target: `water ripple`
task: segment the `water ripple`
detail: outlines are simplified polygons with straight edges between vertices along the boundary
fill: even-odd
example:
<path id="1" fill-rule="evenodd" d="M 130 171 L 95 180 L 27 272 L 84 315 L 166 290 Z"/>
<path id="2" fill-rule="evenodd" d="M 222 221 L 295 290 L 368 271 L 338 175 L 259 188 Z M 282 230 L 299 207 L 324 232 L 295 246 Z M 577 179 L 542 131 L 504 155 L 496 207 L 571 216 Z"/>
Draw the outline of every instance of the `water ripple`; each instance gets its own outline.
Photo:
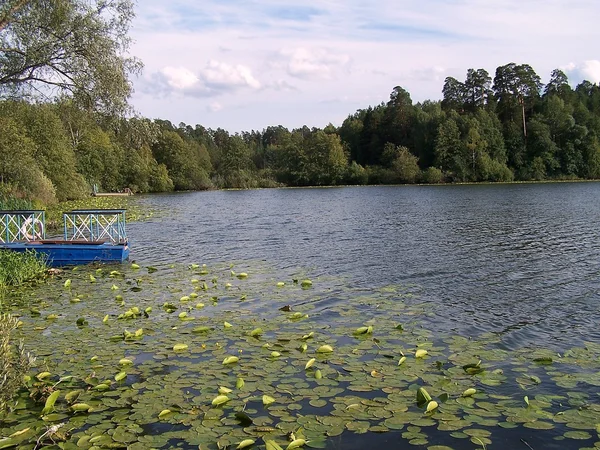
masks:
<path id="1" fill-rule="evenodd" d="M 437 327 L 468 335 L 486 332 L 498 333 L 507 349 L 550 343 L 558 348 L 589 340 L 600 341 L 600 334 L 594 322 L 600 291 L 600 246 L 596 224 L 600 208 L 600 183 L 561 183 L 553 184 L 479 186 L 372 187 L 321 189 L 289 189 L 242 191 L 218 191 L 150 196 L 139 199 L 150 207 L 169 210 L 169 217 L 130 225 L 134 258 L 148 263 L 262 261 L 278 268 L 300 267 L 315 276 L 349 276 L 356 288 L 413 283 L 422 287 L 424 299 L 435 305 L 434 318 Z"/>

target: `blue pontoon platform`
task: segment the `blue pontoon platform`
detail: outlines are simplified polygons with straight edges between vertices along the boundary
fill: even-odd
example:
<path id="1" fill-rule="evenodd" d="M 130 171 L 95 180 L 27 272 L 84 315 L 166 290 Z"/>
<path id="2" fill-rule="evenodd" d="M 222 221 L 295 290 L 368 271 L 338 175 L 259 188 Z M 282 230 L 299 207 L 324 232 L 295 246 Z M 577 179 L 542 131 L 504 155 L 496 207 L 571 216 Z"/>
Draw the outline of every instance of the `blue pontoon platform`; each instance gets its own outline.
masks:
<path id="1" fill-rule="evenodd" d="M 34 251 L 44 256 L 50 266 L 56 267 L 87 264 L 96 262 L 105 263 L 119 263 L 128 259 L 129 249 L 125 226 L 125 210 L 115 209 L 92 209 L 88 210 L 75 210 L 63 213 L 63 239 L 46 239 L 45 212 L 40 210 L 0 211 L 0 248 L 19 252 Z"/>

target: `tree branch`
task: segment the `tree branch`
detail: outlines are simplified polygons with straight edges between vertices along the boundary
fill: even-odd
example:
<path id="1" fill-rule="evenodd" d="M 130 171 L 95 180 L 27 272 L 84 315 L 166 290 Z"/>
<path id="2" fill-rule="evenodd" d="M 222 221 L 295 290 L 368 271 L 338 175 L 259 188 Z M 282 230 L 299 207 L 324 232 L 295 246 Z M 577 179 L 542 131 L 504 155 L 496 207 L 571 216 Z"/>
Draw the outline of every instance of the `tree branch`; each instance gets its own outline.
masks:
<path id="1" fill-rule="evenodd" d="M 26 5 L 30 0 L 18 0 L 13 7 L 8 10 L 0 19 L 0 31 L 2 31 L 9 23 L 14 15 Z"/>

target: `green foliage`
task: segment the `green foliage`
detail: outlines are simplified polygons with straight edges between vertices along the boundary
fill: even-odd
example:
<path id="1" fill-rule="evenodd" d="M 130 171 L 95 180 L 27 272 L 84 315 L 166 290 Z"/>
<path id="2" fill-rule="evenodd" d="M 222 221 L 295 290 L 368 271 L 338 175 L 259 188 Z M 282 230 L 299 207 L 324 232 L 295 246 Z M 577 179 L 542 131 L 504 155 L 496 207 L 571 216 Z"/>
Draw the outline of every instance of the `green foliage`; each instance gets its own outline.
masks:
<path id="1" fill-rule="evenodd" d="M 9 97 L 47 95 L 50 87 L 56 93 L 69 95 L 81 106 L 87 110 L 93 110 L 110 115 L 120 115 L 128 110 L 127 100 L 132 90 L 127 76 L 140 72 L 141 62 L 127 55 L 130 42 L 128 35 L 129 25 L 133 17 L 133 2 L 129 0 L 103 1 L 61 0 L 50 2 L 28 1 L 19 3 L 14 8 L 8 4 L 3 5 L 1 11 L 3 20 L 0 38 L 0 94 Z"/>
<path id="2" fill-rule="evenodd" d="M 11 342 L 11 333 L 18 327 L 19 323 L 18 319 L 8 314 L 0 314 L 0 413 L 11 409 L 11 400 L 17 392 L 19 388 L 23 386 L 23 379 L 36 359 L 30 356 L 30 354 L 25 352 L 23 343 L 19 342 L 16 346 Z"/>
<path id="3" fill-rule="evenodd" d="M 347 167 L 346 173 L 344 177 L 344 183 L 351 185 L 364 185 L 368 183 L 368 174 L 364 167 L 354 161 Z"/>
<path id="4" fill-rule="evenodd" d="M 34 208 L 31 200 L 24 198 L 19 198 L 19 192 L 11 184 L 5 183 L 0 183 L 0 210 L 30 210 Z"/>
<path id="5" fill-rule="evenodd" d="M 16 286 L 24 282 L 42 278 L 45 274 L 47 267 L 45 260 L 34 252 L 24 252 L 24 253 L 8 250 L 0 250 L 0 287 Z"/>
<path id="6" fill-rule="evenodd" d="M 243 188 L 356 184 L 460 182 L 600 178 L 600 87 L 586 80 L 572 90 L 565 73 L 554 70 L 543 95 L 540 78 L 529 65 L 511 63 L 497 68 L 493 82 L 485 69 L 468 69 L 464 82 L 448 77 L 443 86 L 443 100 L 413 104 L 409 93 L 399 86 L 393 88 L 388 102 L 358 110 L 347 117 L 339 128 L 329 124 L 323 129 L 303 127 L 291 131 L 282 126 L 232 134 L 221 128 L 214 130 L 182 123 L 177 126 L 166 120 L 104 118 L 80 107 L 76 99 L 65 99 L 53 104 L 31 104 L 13 101 L 0 102 L 0 183 L 5 186 L 3 202 L 31 201 L 40 204 L 86 197 L 94 184 L 105 191 L 163 192 L 173 190 L 196 190 L 216 188 Z M 78 3 L 63 0 L 67 9 Z M 128 1 L 122 0 L 117 3 L 127 10 Z"/>
<path id="7" fill-rule="evenodd" d="M 444 177 L 443 172 L 438 168 L 433 166 L 429 166 L 423 173 L 423 182 L 430 184 L 438 184 L 444 181 Z"/>
<path id="8" fill-rule="evenodd" d="M 44 203 L 52 203 L 56 202 L 55 189 L 48 177 L 41 170 L 34 157 L 36 148 L 34 142 L 26 136 L 25 130 L 13 119 L 0 117 L 0 183 L 10 183 L 18 193 L 23 193 L 19 196 L 27 197 L 33 200 L 38 200 Z"/>

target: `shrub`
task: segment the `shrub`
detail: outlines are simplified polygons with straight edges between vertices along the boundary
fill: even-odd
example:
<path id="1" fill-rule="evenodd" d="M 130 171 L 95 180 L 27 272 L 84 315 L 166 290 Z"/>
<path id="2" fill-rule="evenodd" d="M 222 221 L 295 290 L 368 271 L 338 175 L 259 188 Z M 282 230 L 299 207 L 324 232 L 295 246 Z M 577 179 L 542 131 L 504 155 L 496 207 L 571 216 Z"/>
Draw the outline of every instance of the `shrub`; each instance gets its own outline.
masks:
<path id="1" fill-rule="evenodd" d="M 443 172 L 438 168 L 433 166 L 426 169 L 423 173 L 423 179 L 425 183 L 432 184 L 438 184 L 444 181 L 444 177 Z"/>
<path id="2" fill-rule="evenodd" d="M 40 257 L 34 252 L 29 252 L 22 253 L 9 250 L 0 250 L 0 287 L 16 286 L 26 281 L 34 280 L 43 277 L 47 269 L 47 265 L 45 259 Z"/>

